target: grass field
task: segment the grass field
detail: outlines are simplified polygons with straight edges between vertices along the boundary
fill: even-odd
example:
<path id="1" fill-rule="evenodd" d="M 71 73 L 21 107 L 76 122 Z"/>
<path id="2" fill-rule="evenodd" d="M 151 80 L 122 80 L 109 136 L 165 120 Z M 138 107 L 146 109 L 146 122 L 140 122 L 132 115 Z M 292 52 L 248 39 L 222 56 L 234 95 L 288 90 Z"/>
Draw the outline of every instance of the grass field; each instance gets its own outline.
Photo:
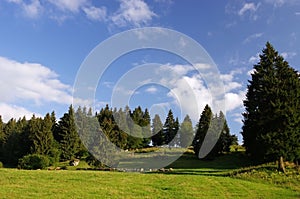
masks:
<path id="1" fill-rule="evenodd" d="M 248 167 L 250 163 L 242 157 L 240 153 L 236 153 L 218 158 L 213 161 L 200 161 L 194 158 L 191 154 L 187 154 L 171 165 L 169 166 L 174 168 L 172 172 L 158 173 L 139 173 L 92 171 L 80 171 L 72 170 L 50 171 L 43 170 L 35 171 L 28 171 L 13 169 L 0 169 L 0 198 L 108 198 L 252 198 L 300 198 L 300 182 L 299 173 L 291 169 L 287 175 L 285 175 L 272 171 L 273 165 L 269 165 L 253 167 Z"/>

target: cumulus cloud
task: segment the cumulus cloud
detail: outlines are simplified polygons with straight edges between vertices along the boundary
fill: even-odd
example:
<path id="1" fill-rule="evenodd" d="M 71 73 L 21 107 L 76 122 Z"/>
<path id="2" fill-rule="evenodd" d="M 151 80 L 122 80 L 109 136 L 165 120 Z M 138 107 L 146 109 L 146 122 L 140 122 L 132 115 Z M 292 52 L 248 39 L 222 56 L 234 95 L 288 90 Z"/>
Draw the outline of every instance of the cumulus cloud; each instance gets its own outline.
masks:
<path id="1" fill-rule="evenodd" d="M 167 85 L 170 90 L 168 96 L 171 97 L 180 102 L 180 107 L 184 115 L 189 113 L 192 120 L 197 121 L 201 112 L 206 104 L 208 104 L 213 107 L 218 103 L 220 99 L 212 99 L 217 96 L 213 91 L 220 91 L 221 88 L 211 88 L 215 85 L 211 85 L 212 87 L 208 88 L 205 81 L 204 82 L 203 76 L 206 76 L 210 74 L 200 74 L 196 73 L 191 75 L 190 73 L 194 71 L 193 67 L 186 65 L 169 65 L 161 66 L 160 71 L 164 70 L 163 74 L 167 74 L 160 80 L 163 85 Z M 239 108 L 243 105 L 243 100 L 245 97 L 245 92 L 241 91 L 242 85 L 238 82 L 235 81 L 235 75 L 242 73 L 239 69 L 226 74 L 221 74 L 219 78 L 223 81 L 224 87 L 225 95 L 223 99 L 225 102 L 226 110 L 229 111 Z M 195 106 L 196 108 L 198 104 L 198 111 L 195 111 Z"/>
<path id="2" fill-rule="evenodd" d="M 39 117 L 42 115 L 40 115 L 35 113 L 28 110 L 23 107 L 18 106 L 4 103 L 0 103 L 0 114 L 2 118 L 3 121 L 6 122 L 10 120 L 12 118 L 20 118 L 24 116 L 28 119 L 32 117 L 33 113 L 34 114 Z"/>
<path id="3" fill-rule="evenodd" d="M 245 94 L 247 94 L 243 91 L 240 91 L 236 93 L 230 92 L 226 93 L 225 96 L 225 102 L 226 110 L 229 111 L 236 110 L 234 109 L 241 108 L 243 105 L 243 101 L 245 98 Z"/>
<path id="4" fill-rule="evenodd" d="M 72 97 L 69 93 L 71 89 L 69 85 L 64 84 L 58 80 L 58 75 L 52 71 L 48 68 L 40 64 L 34 63 L 21 63 L 4 57 L 0 57 L 0 94 L 1 92 L 0 101 L 2 102 L 9 103 L 22 100 L 27 100 L 32 101 L 36 104 L 41 104 L 44 102 L 53 102 L 66 104 L 70 104 L 72 101 Z"/>
<path id="5" fill-rule="evenodd" d="M 136 27 L 139 27 L 146 24 L 151 21 L 154 16 L 156 16 L 156 15 L 143 0 L 120 0 L 120 6 L 119 10 L 115 13 L 113 15 L 111 18 L 112 22 L 119 27 L 123 27 L 129 25 Z"/>

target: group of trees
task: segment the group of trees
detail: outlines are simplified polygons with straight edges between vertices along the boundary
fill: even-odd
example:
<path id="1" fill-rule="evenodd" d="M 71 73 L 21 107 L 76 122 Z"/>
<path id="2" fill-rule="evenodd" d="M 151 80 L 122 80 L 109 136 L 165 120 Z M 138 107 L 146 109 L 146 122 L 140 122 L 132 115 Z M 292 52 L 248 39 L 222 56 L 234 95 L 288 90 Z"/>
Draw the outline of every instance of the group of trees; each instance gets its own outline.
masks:
<path id="1" fill-rule="evenodd" d="M 68 160 L 74 158 L 79 151 L 83 149 L 83 147 L 78 136 L 76 129 L 74 118 L 73 108 L 71 106 L 67 114 L 66 112 L 57 124 L 55 113 L 53 111 L 51 114 L 47 113 L 44 118 L 33 116 L 29 121 L 24 117 L 17 120 L 13 118 L 9 120 L 5 125 L 0 117 L 0 161 L 10 165 L 17 165 L 20 159 L 26 155 L 32 154 L 36 154 L 48 157 L 51 163 L 53 163 L 62 160 Z"/>
<path id="2" fill-rule="evenodd" d="M 120 149 L 127 150 L 131 150 L 154 146 L 182 147 L 187 148 L 193 143 L 195 151 L 199 151 L 201 144 L 206 133 L 205 125 L 213 119 L 211 111 L 208 106 L 205 108 L 204 113 L 208 108 L 210 112 L 209 118 L 205 118 L 203 113 L 197 126 L 196 134 L 197 140 L 194 140 L 195 132 L 190 118 L 187 114 L 180 125 L 178 118 L 174 118 L 172 110 L 170 110 L 163 125 L 159 115 L 155 115 L 151 122 L 150 114 L 147 109 L 143 110 L 139 106 L 132 111 L 127 107 L 118 110 L 107 105 L 94 115 L 91 109 L 84 108 L 79 107 L 75 112 L 71 105 L 68 110 L 58 122 L 54 112 L 48 113 L 43 118 L 34 116 L 28 120 L 24 117 L 17 120 L 13 118 L 4 124 L 0 116 L 0 160 L 6 164 L 17 165 L 24 156 L 32 154 L 44 156 L 48 157 L 52 164 L 59 161 L 64 161 L 85 156 L 91 161 L 96 162 L 88 150 L 94 150 L 98 153 L 110 149 L 105 144 L 105 139 L 107 139 Z M 236 136 L 231 136 L 223 113 L 220 113 L 220 117 L 223 117 L 225 129 L 221 136 L 214 153 L 215 155 L 229 150 L 229 146 L 232 142 L 237 140 Z M 104 136 L 99 136 L 101 130 Z"/>
<path id="3" fill-rule="evenodd" d="M 202 113 L 200 118 L 192 145 L 196 156 L 199 157 L 199 153 L 202 147 L 203 147 L 207 147 L 207 154 L 205 158 L 209 159 L 213 158 L 218 155 L 230 151 L 230 146 L 234 144 L 238 144 L 237 136 L 231 135 L 224 113 L 221 111 L 218 115 L 214 115 L 210 107 L 206 105 Z M 208 145 L 203 146 L 203 143 L 206 138 L 208 141 Z M 208 133 L 212 133 L 209 135 L 208 137 Z"/>
<path id="4" fill-rule="evenodd" d="M 284 160 L 289 161 L 294 161 L 297 163 L 300 158 L 300 77 L 299 72 L 289 66 L 288 62 L 284 60 L 268 41 L 260 56 L 260 61 L 254 67 L 254 71 L 252 74 L 252 80 L 249 81 L 248 89 L 244 103 L 245 107 L 244 120 L 244 125 L 242 129 L 242 133 L 247 153 L 251 155 L 255 159 L 259 161 L 278 161 L 278 166 L 281 171 L 285 171 L 284 164 Z"/>

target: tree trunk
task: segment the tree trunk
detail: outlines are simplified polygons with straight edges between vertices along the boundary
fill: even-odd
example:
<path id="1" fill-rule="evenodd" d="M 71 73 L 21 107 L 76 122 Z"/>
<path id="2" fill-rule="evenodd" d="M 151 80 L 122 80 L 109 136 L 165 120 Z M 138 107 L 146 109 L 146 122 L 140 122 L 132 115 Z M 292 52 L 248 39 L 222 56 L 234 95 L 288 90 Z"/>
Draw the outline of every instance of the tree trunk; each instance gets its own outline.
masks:
<path id="1" fill-rule="evenodd" d="M 285 166 L 283 158 L 283 156 L 280 156 L 278 164 L 278 170 L 284 173 L 286 173 Z"/>

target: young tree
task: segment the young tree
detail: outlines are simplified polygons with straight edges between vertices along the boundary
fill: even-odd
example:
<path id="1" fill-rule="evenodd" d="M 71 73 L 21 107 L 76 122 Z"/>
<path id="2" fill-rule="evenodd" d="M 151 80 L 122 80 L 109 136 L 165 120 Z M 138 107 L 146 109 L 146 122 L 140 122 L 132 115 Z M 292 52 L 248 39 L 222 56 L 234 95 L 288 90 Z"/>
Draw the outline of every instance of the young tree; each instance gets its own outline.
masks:
<path id="1" fill-rule="evenodd" d="M 300 111 L 300 80 L 299 73 L 289 66 L 288 62 L 284 61 L 283 56 L 282 58 L 268 41 L 260 56 L 260 61 L 254 67 L 254 72 L 248 86 L 247 97 L 244 103 L 245 108 L 244 119 L 244 124 L 242 132 L 245 147 L 248 153 L 254 158 L 258 160 L 271 161 L 278 160 L 278 166 L 281 171 L 285 172 L 284 164 L 284 160 L 294 160 L 299 158 L 300 144 Z"/>
<path id="2" fill-rule="evenodd" d="M 156 114 L 153 119 L 152 122 L 152 145 L 155 146 L 160 146 L 166 143 L 164 143 L 164 142 L 163 125 L 160 118 L 158 114 Z"/>
<path id="3" fill-rule="evenodd" d="M 194 132 L 191 119 L 190 119 L 189 115 L 186 115 L 183 121 L 180 126 L 178 135 L 179 133 L 180 146 L 184 148 L 189 147 L 192 143 L 194 135 Z"/>
<path id="4" fill-rule="evenodd" d="M 197 126 L 197 130 L 193 141 L 193 147 L 195 154 L 198 159 L 199 156 L 199 152 L 205 137 L 210 125 L 213 115 L 211 108 L 210 109 L 209 105 L 206 105 L 201 115 L 199 122 Z"/>

